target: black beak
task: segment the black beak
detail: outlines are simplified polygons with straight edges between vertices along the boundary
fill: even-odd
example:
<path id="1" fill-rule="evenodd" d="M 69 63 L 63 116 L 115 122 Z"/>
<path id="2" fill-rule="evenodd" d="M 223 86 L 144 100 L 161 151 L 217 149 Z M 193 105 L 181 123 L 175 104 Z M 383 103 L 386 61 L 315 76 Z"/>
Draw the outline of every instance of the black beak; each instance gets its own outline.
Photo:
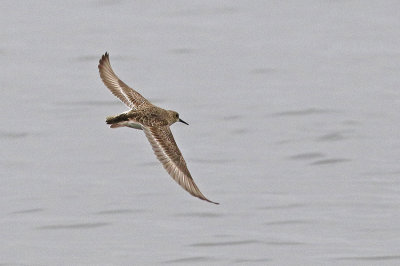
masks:
<path id="1" fill-rule="evenodd" d="M 187 125 L 189 125 L 189 124 L 181 119 L 179 119 L 179 122 L 181 122 Z"/>

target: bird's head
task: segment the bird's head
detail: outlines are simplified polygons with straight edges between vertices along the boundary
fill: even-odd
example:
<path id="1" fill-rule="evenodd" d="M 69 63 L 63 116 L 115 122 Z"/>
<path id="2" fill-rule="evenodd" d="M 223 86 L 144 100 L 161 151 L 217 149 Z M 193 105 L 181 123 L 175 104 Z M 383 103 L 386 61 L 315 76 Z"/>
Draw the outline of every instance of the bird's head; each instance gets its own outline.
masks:
<path id="1" fill-rule="evenodd" d="M 189 125 L 188 123 L 179 118 L 179 114 L 177 112 L 170 110 L 169 109 L 169 113 L 171 117 L 172 123 L 179 122 L 181 122 L 187 125 Z"/>

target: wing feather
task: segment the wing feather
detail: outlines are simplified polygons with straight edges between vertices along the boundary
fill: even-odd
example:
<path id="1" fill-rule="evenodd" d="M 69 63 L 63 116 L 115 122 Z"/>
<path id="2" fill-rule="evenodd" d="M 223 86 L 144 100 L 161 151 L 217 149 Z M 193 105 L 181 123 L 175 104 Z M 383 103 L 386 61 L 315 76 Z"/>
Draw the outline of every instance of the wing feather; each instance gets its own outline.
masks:
<path id="1" fill-rule="evenodd" d="M 100 76 L 103 82 L 110 91 L 125 104 L 132 109 L 139 110 L 152 104 L 140 94 L 131 88 L 122 81 L 118 77 L 114 72 L 111 66 L 109 59 L 109 54 L 106 52 L 99 61 L 99 65 L 98 65 Z"/>
<path id="2" fill-rule="evenodd" d="M 185 161 L 178 147 L 170 130 L 169 126 L 164 126 L 160 127 L 142 127 L 149 141 L 156 156 L 166 170 L 175 181 L 183 188 L 192 195 L 206 201 L 216 204 L 218 203 L 211 201 L 204 196 L 199 189 L 195 183 L 188 169 Z"/>

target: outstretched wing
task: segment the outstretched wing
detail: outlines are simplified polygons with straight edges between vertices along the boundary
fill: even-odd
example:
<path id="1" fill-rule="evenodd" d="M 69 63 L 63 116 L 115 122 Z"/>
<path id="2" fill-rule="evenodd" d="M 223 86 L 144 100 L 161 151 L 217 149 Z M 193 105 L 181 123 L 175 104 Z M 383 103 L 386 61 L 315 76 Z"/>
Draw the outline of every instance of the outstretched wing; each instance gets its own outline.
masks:
<path id="1" fill-rule="evenodd" d="M 151 145 L 154 152 L 159 160 L 172 178 L 182 187 L 192 195 L 201 199 L 215 204 L 220 204 L 215 202 L 208 200 L 201 192 L 195 183 L 188 169 L 187 168 L 186 163 L 176 143 L 170 130 L 169 126 L 163 126 L 159 127 L 142 127 Z"/>
<path id="2" fill-rule="evenodd" d="M 130 108 L 133 109 L 140 110 L 152 104 L 147 100 L 140 94 L 131 88 L 122 81 L 117 76 L 112 69 L 109 59 L 109 54 L 106 52 L 99 61 L 99 65 L 98 65 L 100 76 L 107 88 L 117 97 Z"/>

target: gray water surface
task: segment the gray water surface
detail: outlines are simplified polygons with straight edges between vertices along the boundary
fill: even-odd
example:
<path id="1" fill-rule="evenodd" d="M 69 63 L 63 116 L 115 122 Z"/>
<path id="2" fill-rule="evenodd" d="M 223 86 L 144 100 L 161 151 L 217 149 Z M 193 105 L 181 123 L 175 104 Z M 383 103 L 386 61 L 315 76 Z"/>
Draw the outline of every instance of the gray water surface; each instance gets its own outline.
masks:
<path id="1" fill-rule="evenodd" d="M 62 1 L 1 1 L 1 7 L 0 172 L 0 265 L 233 265 L 400 265 L 400 260 L 400 89 L 400 1 Z M 221 205 L 215 206 L 191 197 L 172 180 L 157 161 L 143 132 L 126 128 L 110 129 L 104 122 L 106 116 L 126 111 L 126 107 L 108 91 L 99 78 L 97 64 L 104 51 L 109 51 L 112 66 L 121 79 L 161 107 L 175 110 L 191 125 L 174 124 L 172 130 L 196 182 L 204 194 Z"/>

